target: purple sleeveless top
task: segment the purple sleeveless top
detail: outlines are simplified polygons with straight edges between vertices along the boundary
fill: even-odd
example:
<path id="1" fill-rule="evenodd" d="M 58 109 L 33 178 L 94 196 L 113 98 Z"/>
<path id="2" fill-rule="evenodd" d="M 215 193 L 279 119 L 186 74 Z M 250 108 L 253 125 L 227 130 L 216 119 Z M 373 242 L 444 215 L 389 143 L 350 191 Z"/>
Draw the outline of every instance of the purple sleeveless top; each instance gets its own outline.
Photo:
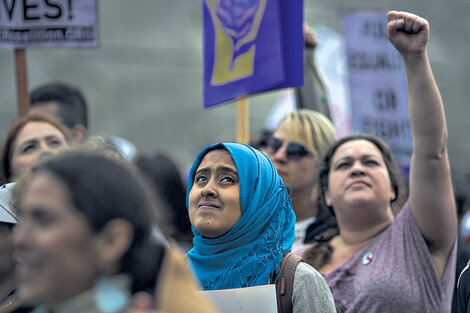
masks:
<path id="1" fill-rule="evenodd" d="M 431 254 L 410 210 L 408 201 L 391 226 L 377 236 L 365 247 L 350 259 L 328 274 L 325 278 L 332 292 L 338 313 L 350 313 L 354 312 L 381 313 L 399 312 L 416 313 L 443 313 L 450 312 L 455 276 L 456 248 L 455 242 L 447 263 L 443 277 L 439 279 L 432 262 Z"/>

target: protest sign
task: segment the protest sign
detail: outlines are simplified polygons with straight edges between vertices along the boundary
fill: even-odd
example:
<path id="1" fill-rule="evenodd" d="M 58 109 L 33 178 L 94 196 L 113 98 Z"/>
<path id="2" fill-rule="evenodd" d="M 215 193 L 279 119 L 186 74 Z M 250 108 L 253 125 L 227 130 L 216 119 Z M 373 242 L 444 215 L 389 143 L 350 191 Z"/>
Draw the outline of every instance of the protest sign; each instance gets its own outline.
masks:
<path id="1" fill-rule="evenodd" d="M 207 291 L 200 292 L 206 297 L 211 300 L 214 305 L 218 308 L 220 313 L 237 313 L 241 312 L 246 313 L 277 313 L 277 305 L 275 285 L 271 284 L 269 285 L 231 289 Z"/>
<path id="2" fill-rule="evenodd" d="M 344 14 L 342 18 L 342 26 L 345 39 L 350 92 L 354 131 L 358 132 L 374 134 L 386 141 L 391 148 L 397 161 L 404 167 L 408 166 L 411 158 L 412 148 L 412 141 L 407 102 L 408 98 L 406 77 L 402 60 L 400 55 L 388 40 L 386 32 L 388 22 L 385 12 L 356 12 Z"/>
<path id="3" fill-rule="evenodd" d="M 352 122 L 346 62 L 346 57 L 344 49 L 344 39 L 342 35 L 324 26 L 317 26 L 315 30 L 318 42 L 314 56 L 328 93 L 328 98 L 330 105 L 332 120 L 335 126 L 337 138 L 341 138 L 350 134 L 352 127 Z M 274 131 L 282 119 L 290 112 L 295 111 L 297 107 L 294 90 L 293 88 L 285 88 L 279 95 L 267 117 L 265 123 L 265 129 Z"/>
<path id="4" fill-rule="evenodd" d="M 30 47 L 49 47 L 56 46 L 79 47 L 93 47 L 97 46 L 96 0 L 4 0 L 0 2 L 0 46 L 17 49 L 22 49 Z"/>
<path id="5" fill-rule="evenodd" d="M 303 84 L 303 38 L 302 34 L 303 0 L 282 1 L 278 0 L 203 0 L 203 6 L 204 48 L 203 103 L 205 108 L 210 108 L 227 101 L 251 94 L 274 89 L 292 86 L 299 86 Z"/>
<path id="6" fill-rule="evenodd" d="M 332 119 L 335 126 L 337 138 L 341 138 L 349 134 L 353 126 L 349 91 L 346 60 L 344 37 L 335 31 L 324 26 L 320 26 L 315 28 L 318 40 L 318 44 L 315 55 L 316 61 L 325 83 L 328 93 Z"/>

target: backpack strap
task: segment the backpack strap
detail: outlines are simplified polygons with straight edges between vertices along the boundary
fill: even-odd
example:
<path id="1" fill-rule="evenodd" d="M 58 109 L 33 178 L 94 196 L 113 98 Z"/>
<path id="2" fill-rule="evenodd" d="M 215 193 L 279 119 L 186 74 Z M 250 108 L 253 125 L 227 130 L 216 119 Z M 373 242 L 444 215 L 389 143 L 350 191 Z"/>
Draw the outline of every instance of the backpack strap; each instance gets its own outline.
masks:
<path id="1" fill-rule="evenodd" d="M 286 253 L 283 258 L 283 260 L 280 265 L 281 272 L 275 284 L 276 286 L 276 293 L 278 313 L 292 313 L 293 311 L 292 299 L 294 278 L 295 270 L 298 264 L 303 261 L 302 257 L 291 253 Z"/>

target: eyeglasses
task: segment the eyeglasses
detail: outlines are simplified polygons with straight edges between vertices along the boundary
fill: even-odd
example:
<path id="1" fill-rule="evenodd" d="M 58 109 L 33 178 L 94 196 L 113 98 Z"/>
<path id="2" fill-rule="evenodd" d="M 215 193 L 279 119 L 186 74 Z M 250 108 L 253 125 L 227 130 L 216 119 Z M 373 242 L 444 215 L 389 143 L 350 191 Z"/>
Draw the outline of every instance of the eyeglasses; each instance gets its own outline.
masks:
<path id="1" fill-rule="evenodd" d="M 286 148 L 286 156 L 289 161 L 293 161 L 295 162 L 300 161 L 304 157 L 309 154 L 308 149 L 302 145 L 298 144 L 299 143 L 289 142 Z M 283 141 L 275 137 L 271 137 L 267 140 L 266 147 L 266 151 L 272 155 L 276 154 L 279 149 L 283 146 Z"/>

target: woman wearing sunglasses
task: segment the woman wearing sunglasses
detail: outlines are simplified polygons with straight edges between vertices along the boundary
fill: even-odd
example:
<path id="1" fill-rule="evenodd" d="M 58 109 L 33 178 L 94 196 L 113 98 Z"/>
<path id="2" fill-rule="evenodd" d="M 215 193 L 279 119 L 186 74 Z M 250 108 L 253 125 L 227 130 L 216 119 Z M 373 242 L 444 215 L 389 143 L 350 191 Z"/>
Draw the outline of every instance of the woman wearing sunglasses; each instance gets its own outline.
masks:
<path id="1" fill-rule="evenodd" d="M 280 123 L 272 135 L 267 141 L 264 151 L 273 162 L 282 178 L 285 185 L 289 186 L 292 192 L 292 204 L 296 217 L 295 233 L 296 237 L 293 247 L 300 249 L 302 243 L 307 243 L 324 240 L 324 236 L 329 237 L 337 234 L 337 227 L 335 219 L 326 208 L 319 208 L 319 188 L 317 170 L 317 164 L 326 150 L 336 139 L 334 127 L 330 120 L 322 114 L 311 110 L 303 109 L 288 114 Z"/>
<path id="2" fill-rule="evenodd" d="M 409 198 L 401 211 L 395 217 L 391 204 L 400 196 L 396 176 L 397 172 L 389 147 L 374 135 L 355 135 L 344 138 L 335 143 L 326 154 L 320 172 L 320 178 L 323 200 L 334 212 L 338 221 L 340 234 L 331 240 L 332 254 L 321 263 L 315 266 L 325 277 L 334 295 L 337 311 L 341 313 L 352 312 L 386 313 L 391 312 L 450 312 L 455 274 L 455 265 L 457 222 L 446 143 L 447 133 L 443 104 L 427 57 L 426 46 L 429 36 L 429 26 L 426 20 L 411 13 L 391 11 L 387 15 L 389 21 L 387 31 L 389 39 L 402 56 L 408 81 L 410 122 L 413 139 L 413 151 L 410 167 Z M 304 256 L 309 259 L 309 249 Z"/>

